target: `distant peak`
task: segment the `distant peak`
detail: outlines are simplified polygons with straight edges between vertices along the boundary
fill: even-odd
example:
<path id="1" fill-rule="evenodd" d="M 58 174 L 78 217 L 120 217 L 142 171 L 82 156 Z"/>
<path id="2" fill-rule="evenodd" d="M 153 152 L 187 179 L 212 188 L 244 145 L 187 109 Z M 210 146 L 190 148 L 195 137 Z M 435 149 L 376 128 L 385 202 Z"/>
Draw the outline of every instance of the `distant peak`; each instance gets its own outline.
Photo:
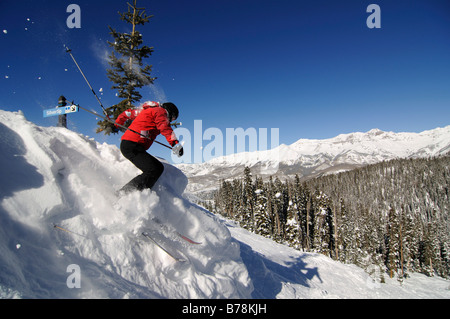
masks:
<path id="1" fill-rule="evenodd" d="M 373 135 L 380 135 L 384 133 L 385 133 L 385 132 L 377 128 L 375 128 L 367 132 L 368 134 Z"/>

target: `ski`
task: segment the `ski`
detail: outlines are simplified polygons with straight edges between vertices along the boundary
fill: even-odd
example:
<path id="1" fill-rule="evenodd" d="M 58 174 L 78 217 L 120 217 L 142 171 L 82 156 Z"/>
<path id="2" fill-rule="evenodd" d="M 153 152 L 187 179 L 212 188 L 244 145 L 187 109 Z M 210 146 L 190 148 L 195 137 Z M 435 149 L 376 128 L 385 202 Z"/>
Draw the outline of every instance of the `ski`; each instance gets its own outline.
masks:
<path id="1" fill-rule="evenodd" d="M 187 260 L 179 256 L 176 256 L 177 254 L 173 252 L 170 251 L 156 240 L 151 236 L 152 235 L 148 232 L 143 231 L 142 234 L 143 236 L 151 241 L 158 247 L 162 250 L 168 255 L 178 262 L 184 262 Z"/>
<path id="2" fill-rule="evenodd" d="M 196 245 L 201 245 L 201 243 L 199 242 L 197 242 L 177 232 L 177 235 L 184 240 L 191 244 Z"/>
<path id="3" fill-rule="evenodd" d="M 197 242 L 190 238 L 182 234 L 173 228 L 173 226 L 166 224 L 162 222 L 155 218 L 156 219 L 152 219 L 153 222 L 159 226 L 162 232 L 175 234 L 178 238 L 180 238 L 189 243 L 193 245 L 201 245 L 201 243 L 199 242 Z"/>
<path id="4" fill-rule="evenodd" d="M 175 260 L 175 261 L 180 262 L 187 262 L 185 261 L 187 260 L 180 255 L 182 254 L 177 251 L 173 250 L 173 251 L 168 248 L 157 240 L 155 238 L 158 234 L 159 233 L 155 233 L 151 234 L 149 231 L 145 231 L 141 233 L 145 238 L 149 239 L 152 242 L 158 247 Z M 59 230 L 64 232 L 82 237 L 86 239 L 90 239 L 88 237 L 77 233 L 71 230 L 62 227 L 56 224 L 52 224 L 55 230 Z M 160 238 L 162 242 L 166 238 Z M 165 245 L 168 245 L 167 241 Z M 158 235 L 162 236 L 161 234 Z M 153 231 L 156 232 L 156 230 Z"/>

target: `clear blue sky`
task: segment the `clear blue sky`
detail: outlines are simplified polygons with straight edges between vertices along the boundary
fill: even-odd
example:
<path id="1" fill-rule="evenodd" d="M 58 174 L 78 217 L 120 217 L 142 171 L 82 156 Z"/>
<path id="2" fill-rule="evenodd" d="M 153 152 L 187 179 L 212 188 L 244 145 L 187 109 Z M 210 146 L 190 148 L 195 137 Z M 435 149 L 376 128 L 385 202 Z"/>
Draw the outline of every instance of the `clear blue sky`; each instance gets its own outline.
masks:
<path id="1" fill-rule="evenodd" d="M 346 133 L 377 128 L 387 131 L 403 131 L 418 132 L 450 124 L 450 2 L 446 0 L 369 0 L 159 0 L 139 0 L 137 5 L 147 7 L 147 13 L 155 15 L 150 23 L 137 29 L 142 33 L 146 44 L 156 49 L 147 63 L 153 65 L 153 75 L 158 77 L 153 88 L 142 88 L 143 100 L 171 101 L 179 106 L 184 127 L 193 132 L 194 120 L 203 120 L 203 128 L 216 127 L 224 131 L 228 128 L 280 128 L 280 143 L 290 144 L 301 138 L 323 139 Z M 129 31 L 130 27 L 120 20 L 117 12 L 127 10 L 126 1 L 110 0 L 106 1 L 0 0 L 0 109 L 12 111 L 22 110 L 30 121 L 43 126 L 53 126 L 58 118 L 43 118 L 42 111 L 55 106 L 60 95 L 101 113 L 101 108 L 63 47 L 68 45 L 106 107 L 119 102 L 106 75 L 105 54 L 111 52 L 106 41 L 111 40 L 109 24 L 120 31 Z M 82 111 L 69 117 L 69 129 L 94 137 L 100 142 L 118 144 L 119 136 L 109 137 L 95 133 L 96 121 L 94 116 Z M 81 29 L 68 29 L 66 7 L 73 2 L 81 7 Z M 368 29 L 366 7 L 373 2 L 381 7 L 381 29 Z M 154 144 L 150 152 L 169 159 L 169 150 Z"/>

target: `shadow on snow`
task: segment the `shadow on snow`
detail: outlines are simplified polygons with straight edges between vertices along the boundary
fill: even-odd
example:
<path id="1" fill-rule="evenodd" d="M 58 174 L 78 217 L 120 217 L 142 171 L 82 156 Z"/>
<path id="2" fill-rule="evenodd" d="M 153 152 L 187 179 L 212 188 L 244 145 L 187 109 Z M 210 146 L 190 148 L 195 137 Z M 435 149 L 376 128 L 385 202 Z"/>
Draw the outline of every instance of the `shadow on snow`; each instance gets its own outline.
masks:
<path id="1" fill-rule="evenodd" d="M 297 257 L 290 262 L 287 262 L 285 266 L 270 260 L 261 254 L 255 251 L 245 243 L 238 241 L 241 249 L 241 257 L 247 269 L 254 286 L 254 290 L 252 294 L 252 298 L 259 299 L 275 299 L 282 289 L 284 283 L 291 284 L 301 285 L 308 288 L 311 287 L 309 283 L 315 276 L 322 282 L 317 266 L 313 268 L 308 268 L 306 263 L 303 259 L 303 255 Z"/>

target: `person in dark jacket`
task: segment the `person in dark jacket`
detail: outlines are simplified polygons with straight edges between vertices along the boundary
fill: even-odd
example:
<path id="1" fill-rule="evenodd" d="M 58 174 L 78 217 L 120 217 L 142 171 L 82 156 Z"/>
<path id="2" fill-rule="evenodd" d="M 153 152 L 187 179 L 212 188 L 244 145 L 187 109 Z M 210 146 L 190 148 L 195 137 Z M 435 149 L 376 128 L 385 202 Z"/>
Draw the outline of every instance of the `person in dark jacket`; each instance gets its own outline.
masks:
<path id="1" fill-rule="evenodd" d="M 148 188 L 152 188 L 164 171 L 164 165 L 158 160 L 147 152 L 158 135 L 162 134 L 168 142 L 176 151 L 176 155 L 183 156 L 183 149 L 180 144 L 179 147 L 175 147 L 179 142 L 170 124 L 178 118 L 179 112 L 177 107 L 172 103 L 164 103 L 161 105 L 156 102 L 146 102 L 137 114 L 132 110 L 128 110 L 123 113 L 117 118 L 116 123 L 122 125 L 122 121 L 129 119 L 133 121 L 122 137 L 120 148 L 123 156 L 129 160 L 138 168 L 142 171 L 142 174 L 133 179 L 119 191 L 127 193 L 136 190 L 141 191 Z M 130 115 L 136 114 L 134 120 Z"/>

